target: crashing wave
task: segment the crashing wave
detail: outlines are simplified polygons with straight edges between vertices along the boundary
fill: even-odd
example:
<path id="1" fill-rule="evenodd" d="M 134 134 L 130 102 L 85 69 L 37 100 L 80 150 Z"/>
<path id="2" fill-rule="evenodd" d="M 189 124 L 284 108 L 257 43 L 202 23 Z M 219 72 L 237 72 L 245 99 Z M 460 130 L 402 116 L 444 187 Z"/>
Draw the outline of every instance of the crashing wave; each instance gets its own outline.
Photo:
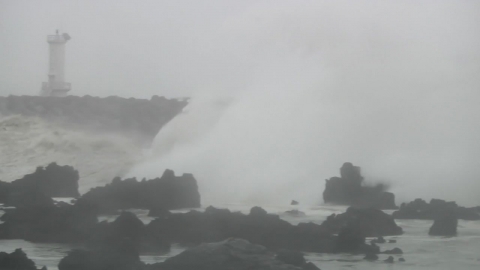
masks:
<path id="1" fill-rule="evenodd" d="M 14 115 L 0 118 L 0 180 L 10 182 L 34 171 L 37 166 L 45 166 L 53 161 L 60 165 L 72 165 L 80 172 L 80 189 L 82 193 L 87 191 L 92 187 L 109 182 L 116 176 L 122 176 L 135 164 L 142 159 L 142 149 L 129 139 L 111 134 L 101 134 L 68 129 L 63 126 L 40 119 L 42 118 Z"/>

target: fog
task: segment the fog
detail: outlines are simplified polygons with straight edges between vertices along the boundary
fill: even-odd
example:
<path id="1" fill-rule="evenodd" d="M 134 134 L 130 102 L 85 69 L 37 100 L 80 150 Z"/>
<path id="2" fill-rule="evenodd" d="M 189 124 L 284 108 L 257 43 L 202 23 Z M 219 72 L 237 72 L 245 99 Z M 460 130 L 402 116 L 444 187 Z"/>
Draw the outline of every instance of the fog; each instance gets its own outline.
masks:
<path id="1" fill-rule="evenodd" d="M 160 175 L 165 168 L 173 168 L 177 173 L 192 172 L 198 180 L 203 200 L 207 202 L 244 202 L 260 204 L 288 203 L 292 198 L 310 204 L 320 203 L 325 179 L 339 174 L 338 170 L 345 160 L 361 167 L 368 181 L 389 183 L 399 202 L 421 197 L 426 199 L 437 197 L 469 205 L 480 204 L 480 125 L 480 51 L 480 3 L 473 1 L 221 1 L 41 1 L 0 1 L 0 60 L 0 94 L 37 94 L 42 80 L 46 80 L 47 52 L 46 36 L 58 28 L 73 36 L 67 45 L 66 79 L 74 85 L 71 94 L 81 95 L 149 97 L 154 94 L 175 97 L 188 96 L 192 98 L 188 109 L 159 133 L 149 160 L 135 168 L 129 175 L 154 177 Z"/>

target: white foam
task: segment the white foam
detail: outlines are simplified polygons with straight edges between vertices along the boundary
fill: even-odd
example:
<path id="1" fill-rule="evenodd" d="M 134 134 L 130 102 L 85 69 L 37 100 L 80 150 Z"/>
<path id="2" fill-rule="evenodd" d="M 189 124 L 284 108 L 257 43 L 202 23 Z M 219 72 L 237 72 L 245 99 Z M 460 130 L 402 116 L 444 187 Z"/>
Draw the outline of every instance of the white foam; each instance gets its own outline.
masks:
<path id="1" fill-rule="evenodd" d="M 9 182 L 35 171 L 36 166 L 45 166 L 52 162 L 62 165 L 71 165 L 80 172 L 80 192 L 87 192 L 89 188 L 109 182 L 116 176 L 121 176 L 142 157 L 142 150 L 127 139 L 107 134 L 96 134 L 63 128 L 59 125 L 47 122 L 37 117 L 16 116 L 0 117 L 0 180 Z"/>

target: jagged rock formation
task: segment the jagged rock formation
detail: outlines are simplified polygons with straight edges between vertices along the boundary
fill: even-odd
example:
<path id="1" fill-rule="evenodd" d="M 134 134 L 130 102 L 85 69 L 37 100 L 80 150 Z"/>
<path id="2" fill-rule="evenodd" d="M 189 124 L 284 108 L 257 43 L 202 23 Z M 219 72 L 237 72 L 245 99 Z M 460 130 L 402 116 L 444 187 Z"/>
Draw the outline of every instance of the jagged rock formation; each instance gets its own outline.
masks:
<path id="1" fill-rule="evenodd" d="M 134 178 L 122 180 L 118 178 L 113 179 L 112 183 L 102 187 L 97 187 L 92 189 L 79 198 L 77 202 L 86 202 L 90 204 L 96 205 L 101 213 L 113 213 L 119 210 L 132 209 L 149 209 L 162 208 L 170 210 L 184 208 L 193 208 L 200 207 L 200 195 L 198 191 L 197 183 L 192 174 L 184 174 L 179 177 L 175 176 L 173 170 L 166 170 L 161 178 L 152 179 L 147 181 L 143 180 L 139 182 Z"/>
<path id="2" fill-rule="evenodd" d="M 98 133 L 106 133 L 119 134 L 131 139 L 140 145 L 146 146 L 150 145 L 160 128 L 181 112 L 183 108 L 187 105 L 187 101 L 183 101 L 154 96 L 150 100 L 144 99 L 124 98 L 113 96 L 103 98 L 87 96 L 80 97 L 76 96 L 58 97 L 23 96 L 9 96 L 7 97 L 0 97 L 0 115 L 6 116 L 12 115 L 35 116 L 65 126 L 84 131 L 90 131 Z"/>
<path id="3" fill-rule="evenodd" d="M 23 205 L 14 209 L 8 209 L 4 215 L 0 218 L 3 222 L 0 226 L 0 239 L 21 239 L 33 242 L 60 243 L 72 243 L 84 241 L 91 233 L 97 224 L 97 212 L 95 208 L 89 205 L 83 203 L 72 205 L 61 203 L 54 205 L 50 198 L 44 196 L 51 201 L 43 199 L 35 202 L 29 205 Z"/>
<path id="4" fill-rule="evenodd" d="M 394 194 L 386 191 L 384 185 L 380 184 L 371 187 L 369 186 L 365 186 L 363 182 L 363 178 L 360 171 L 360 167 L 355 166 L 351 163 L 347 162 L 343 164 L 340 170 L 341 177 L 333 177 L 326 181 L 325 189 L 323 193 L 323 198 L 325 203 L 354 206 L 359 207 L 372 207 L 380 209 L 396 209 Z"/>
<path id="5" fill-rule="evenodd" d="M 130 212 L 124 212 L 111 223 L 105 221 L 98 224 L 87 241 L 88 246 L 93 249 L 97 249 L 102 248 L 107 249 L 112 246 L 116 246 L 128 240 L 140 254 L 151 253 L 157 254 L 167 252 L 170 250 L 170 244 L 162 239 L 157 237 L 153 234 L 151 234 L 146 229 L 146 227 L 140 219 L 134 214 Z"/>
<path id="6" fill-rule="evenodd" d="M 128 240 L 108 247 L 102 247 L 95 249 L 90 249 L 86 250 L 82 249 L 73 250 L 66 255 L 59 263 L 58 268 L 60 270 L 108 270 L 112 269 L 119 270 L 139 270 L 146 269 L 145 264 L 141 262 L 138 252 L 135 248 Z"/>
<path id="7" fill-rule="evenodd" d="M 0 202 L 15 206 L 14 204 L 25 203 L 14 199 L 18 197 L 26 197 L 22 194 L 27 193 L 37 192 L 51 198 L 56 197 L 79 197 L 78 186 L 79 174 L 72 166 L 60 166 L 55 163 L 52 163 L 44 168 L 39 166 L 34 173 L 26 175 L 22 178 L 14 181 L 10 183 L 0 182 Z"/>
<path id="8" fill-rule="evenodd" d="M 398 211 L 396 211 L 391 215 L 396 219 L 413 219 L 434 220 L 442 216 L 446 213 L 453 211 L 458 219 L 469 220 L 480 220 L 480 210 L 478 207 L 474 207 L 468 208 L 459 206 L 454 202 L 449 202 L 442 200 L 437 199 L 433 199 L 428 203 L 421 199 L 417 199 L 413 201 L 408 203 L 402 203 Z"/>
<path id="9" fill-rule="evenodd" d="M 323 252 L 327 253 L 348 252 L 365 253 L 369 252 L 378 253 L 375 248 L 365 243 L 365 237 L 360 232 L 348 228 L 337 237 L 320 225 L 312 223 L 301 223 L 297 225 L 293 225 L 281 219 L 277 215 L 269 214 L 264 210 L 258 207 L 253 207 L 248 215 L 237 212 L 232 212 L 227 209 L 217 209 L 209 206 L 204 212 L 192 211 L 185 213 L 174 213 L 152 221 L 147 226 L 147 230 L 156 235 L 161 239 L 165 239 L 169 242 L 174 242 L 187 245 L 221 241 L 231 237 L 241 238 L 256 244 L 262 245 L 272 250 L 287 249 L 309 252 Z"/>
<path id="10" fill-rule="evenodd" d="M 263 246 L 254 244 L 242 239 L 228 239 L 223 241 L 215 243 L 208 243 L 189 249 L 178 255 L 168 259 L 164 262 L 151 265 L 148 269 L 155 270 L 209 270 L 242 269 L 271 270 L 309 270 L 318 269 L 315 265 L 307 263 L 301 254 L 294 262 L 286 263 L 280 259 L 285 259 L 285 255 L 276 258 L 274 254 L 270 252 Z"/>
<path id="11" fill-rule="evenodd" d="M 433 224 L 429 230 L 429 235 L 436 236 L 453 236 L 457 235 L 458 218 L 454 208 L 450 208 L 450 209 L 438 215 L 435 219 Z"/>
<path id="12" fill-rule="evenodd" d="M 16 249 L 15 251 L 9 254 L 9 253 L 4 252 L 0 252 L 0 269 L 5 270 L 37 270 L 37 269 L 34 262 L 30 259 L 27 256 L 23 251 L 22 249 Z M 48 270 L 46 269 L 48 268 L 44 267 L 40 270 Z"/>
<path id="13" fill-rule="evenodd" d="M 176 256 L 167 259 L 165 262 L 148 265 L 141 262 L 139 255 L 133 246 L 126 242 L 107 248 L 83 250 L 74 250 L 61 260 L 58 266 L 59 270 L 105 270 L 109 269 L 122 270 L 224 270 L 229 269 L 233 270 L 240 269 L 273 270 L 321 270 L 313 264 L 305 261 L 302 253 L 283 252 L 276 255 L 262 246 L 253 244 L 245 240 L 231 238 L 220 242 L 214 243 L 205 243 L 187 250 Z"/>
<path id="14" fill-rule="evenodd" d="M 341 231 L 341 229 L 351 224 L 359 229 L 364 237 L 392 236 L 390 235 L 401 235 L 403 232 L 402 228 L 397 225 L 392 217 L 380 210 L 371 208 L 363 209 L 358 209 L 353 207 L 349 207 L 346 212 L 338 215 L 333 214 L 327 218 L 327 220 L 322 223 L 322 227 L 333 233 L 337 233 Z"/>

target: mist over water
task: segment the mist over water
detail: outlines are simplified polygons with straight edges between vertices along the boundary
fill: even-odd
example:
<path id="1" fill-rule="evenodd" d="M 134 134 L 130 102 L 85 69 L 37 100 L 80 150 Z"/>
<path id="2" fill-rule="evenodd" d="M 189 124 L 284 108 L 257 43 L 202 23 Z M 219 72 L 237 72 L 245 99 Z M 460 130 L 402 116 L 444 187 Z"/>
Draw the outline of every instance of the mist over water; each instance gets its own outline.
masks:
<path id="1" fill-rule="evenodd" d="M 187 112 L 173 120 L 156 138 L 157 147 L 149 161 L 136 167 L 129 175 L 154 177 L 160 175 L 165 168 L 174 169 L 177 173 L 192 172 L 197 177 L 204 202 L 242 202 L 262 204 L 287 204 L 292 198 L 309 204 L 321 203 L 324 179 L 338 175 L 340 166 L 347 160 L 361 167 L 368 182 L 387 182 L 397 197 L 397 203 L 419 197 L 429 199 L 433 197 L 456 201 L 465 205 L 480 205 L 480 158 L 480 110 L 477 104 L 480 96 L 480 52 L 480 25 L 478 4 L 470 2 L 426 2 L 406 1 L 391 3 L 382 1 L 354 2 L 314 2 L 306 1 L 274 5 L 270 2 L 259 3 L 227 20 L 198 43 L 197 51 L 205 54 L 205 67 L 197 69 L 205 79 L 193 96 Z"/>

